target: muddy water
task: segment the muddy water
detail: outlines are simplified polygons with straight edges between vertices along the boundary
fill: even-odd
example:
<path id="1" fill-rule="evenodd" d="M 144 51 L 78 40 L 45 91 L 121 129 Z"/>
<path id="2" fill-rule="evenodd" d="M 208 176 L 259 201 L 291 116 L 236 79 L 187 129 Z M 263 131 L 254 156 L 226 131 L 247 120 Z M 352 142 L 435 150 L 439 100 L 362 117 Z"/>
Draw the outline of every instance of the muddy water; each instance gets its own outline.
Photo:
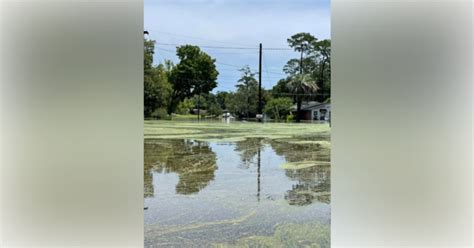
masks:
<path id="1" fill-rule="evenodd" d="M 261 132 L 261 137 L 245 137 L 239 140 L 226 139 L 222 132 L 227 132 L 235 134 L 235 130 L 225 129 L 217 132 L 225 138 L 209 140 L 199 137 L 186 139 L 169 137 L 164 138 L 154 137 L 145 139 L 145 207 L 145 247 L 329 247 L 330 205 L 330 183 L 329 146 L 323 144 L 329 143 L 329 136 L 327 132 L 300 135 L 293 133 L 287 137 L 279 137 L 265 136 L 265 130 Z M 239 126 L 240 132 L 247 133 L 246 129 Z M 297 162 L 303 162 L 304 166 L 300 166 Z M 189 125 L 186 130 L 192 129 Z"/>

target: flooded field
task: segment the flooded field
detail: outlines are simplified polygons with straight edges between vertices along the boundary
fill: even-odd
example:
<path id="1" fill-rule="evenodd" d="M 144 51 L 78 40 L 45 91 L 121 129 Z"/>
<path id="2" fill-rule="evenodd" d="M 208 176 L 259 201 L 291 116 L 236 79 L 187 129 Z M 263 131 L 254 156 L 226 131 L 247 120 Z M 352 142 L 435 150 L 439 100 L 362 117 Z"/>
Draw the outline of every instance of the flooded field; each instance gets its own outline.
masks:
<path id="1" fill-rule="evenodd" d="M 145 121 L 145 208 L 145 247 L 330 247 L 330 130 L 327 123 L 303 123 L 299 124 L 238 122 L 225 123 L 220 122 Z"/>

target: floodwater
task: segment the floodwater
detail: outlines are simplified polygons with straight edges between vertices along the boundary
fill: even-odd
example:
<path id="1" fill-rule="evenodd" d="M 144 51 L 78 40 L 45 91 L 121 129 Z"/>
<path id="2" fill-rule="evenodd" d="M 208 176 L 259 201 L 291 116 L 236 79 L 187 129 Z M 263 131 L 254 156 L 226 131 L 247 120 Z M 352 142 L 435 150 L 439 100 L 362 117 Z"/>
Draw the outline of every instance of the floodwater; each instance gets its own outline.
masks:
<path id="1" fill-rule="evenodd" d="M 310 134 L 291 133 L 287 136 L 266 135 L 269 131 L 247 124 L 237 125 L 238 129 L 232 127 L 220 126 L 214 130 L 212 125 L 187 124 L 182 126 L 162 122 L 148 123 L 148 129 L 153 128 L 171 134 L 174 129 L 177 139 L 166 135 L 161 138 L 155 133 L 145 130 L 145 196 L 145 247 L 330 247 L 330 155 L 329 148 L 316 141 L 329 142 L 329 132 L 317 132 Z M 214 131 L 221 136 L 221 139 L 206 139 L 201 136 L 205 133 L 210 135 Z M 240 139 L 226 139 L 226 132 L 243 137 Z M 190 133 L 188 138 L 180 138 L 183 132 Z M 294 126 L 284 126 L 285 130 L 298 127 L 296 123 Z M 280 127 L 274 124 L 267 130 L 274 130 Z M 311 124 L 301 124 L 306 129 L 311 129 Z M 252 136 L 241 135 L 252 130 Z"/>

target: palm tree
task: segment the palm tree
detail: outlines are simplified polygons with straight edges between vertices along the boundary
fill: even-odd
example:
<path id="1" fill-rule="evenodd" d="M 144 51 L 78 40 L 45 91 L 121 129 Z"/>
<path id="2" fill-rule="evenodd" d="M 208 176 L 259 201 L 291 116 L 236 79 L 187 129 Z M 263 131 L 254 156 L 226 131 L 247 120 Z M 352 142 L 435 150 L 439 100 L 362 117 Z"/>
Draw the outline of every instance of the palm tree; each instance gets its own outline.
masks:
<path id="1" fill-rule="evenodd" d="M 301 109 L 302 101 L 304 97 L 304 95 L 316 93 L 319 89 L 316 82 L 311 76 L 310 74 L 299 74 L 292 77 L 287 84 L 287 87 L 289 91 L 293 94 L 294 94 L 297 105 L 297 107 L 296 122 L 300 122 L 301 114 Z"/>

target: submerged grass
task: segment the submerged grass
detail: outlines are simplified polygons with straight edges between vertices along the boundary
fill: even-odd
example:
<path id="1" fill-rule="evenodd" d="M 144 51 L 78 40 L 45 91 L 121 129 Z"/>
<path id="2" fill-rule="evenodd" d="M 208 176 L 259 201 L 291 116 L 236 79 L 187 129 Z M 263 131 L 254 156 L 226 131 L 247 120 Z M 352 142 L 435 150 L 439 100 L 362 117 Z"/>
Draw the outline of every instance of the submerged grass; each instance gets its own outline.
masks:
<path id="1" fill-rule="evenodd" d="M 329 142 L 315 141 L 307 138 L 314 136 L 323 137 L 329 137 L 329 133 L 330 129 L 328 124 L 320 123 L 316 124 L 304 123 L 268 123 L 246 122 L 236 122 L 226 123 L 218 121 L 203 121 L 199 122 L 183 121 L 150 121 L 145 121 L 144 128 L 145 139 L 191 139 L 207 141 L 239 141 L 248 138 L 256 137 L 272 139 L 288 139 L 289 142 L 304 144 L 318 144 L 322 146 L 327 146 Z M 305 137 L 305 139 L 298 139 L 290 140 L 296 137 Z"/>
<path id="2" fill-rule="evenodd" d="M 210 226 L 219 225 L 236 225 L 240 223 L 245 221 L 256 214 L 256 211 L 250 211 L 250 212 L 244 215 L 234 219 L 223 220 L 210 222 L 201 223 L 197 223 L 183 226 L 169 227 L 153 230 L 152 228 L 149 232 L 155 232 L 160 235 L 169 234 L 167 233 L 181 232 L 186 231 L 194 229 L 205 228 Z"/>
<path id="3" fill-rule="evenodd" d="M 250 248 L 251 247 L 273 248 L 296 247 L 305 247 L 326 248 L 330 248 L 330 229 L 328 225 L 312 224 L 283 224 L 277 226 L 273 236 L 253 236 L 241 238 L 237 242 L 229 244 L 218 244 L 214 246 L 219 248 L 242 247 Z"/>

